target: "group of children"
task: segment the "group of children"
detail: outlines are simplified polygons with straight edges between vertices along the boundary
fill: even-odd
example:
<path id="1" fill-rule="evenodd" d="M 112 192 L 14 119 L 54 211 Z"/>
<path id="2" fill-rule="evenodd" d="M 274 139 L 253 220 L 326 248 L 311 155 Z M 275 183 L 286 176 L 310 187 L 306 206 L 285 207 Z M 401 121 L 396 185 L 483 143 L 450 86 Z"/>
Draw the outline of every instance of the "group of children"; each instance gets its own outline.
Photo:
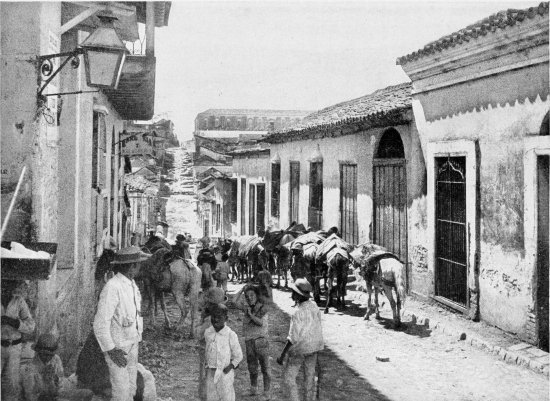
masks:
<path id="1" fill-rule="evenodd" d="M 199 392 L 203 401 L 235 401 L 234 380 L 234 371 L 243 360 L 243 353 L 236 333 L 226 325 L 228 318 L 227 297 L 221 288 L 214 287 L 208 290 L 204 298 L 202 321 L 199 336 L 202 340 L 199 362 L 200 378 Z M 314 376 L 318 352 L 324 347 L 320 313 L 316 304 L 310 300 L 312 289 L 306 279 L 299 279 L 291 285 L 292 297 L 297 307 L 292 317 L 287 342 L 281 354 L 277 359 L 277 363 L 284 365 L 284 382 L 287 387 L 291 401 L 299 401 L 297 378 L 300 368 L 304 366 L 306 373 L 306 401 L 314 400 Z M 244 312 L 242 334 L 244 338 L 246 359 L 250 378 L 250 395 L 258 395 L 258 367 L 263 377 L 263 400 L 271 400 L 271 377 L 268 314 L 273 300 L 263 292 L 260 285 L 246 284 L 237 296 L 234 303 Z"/>

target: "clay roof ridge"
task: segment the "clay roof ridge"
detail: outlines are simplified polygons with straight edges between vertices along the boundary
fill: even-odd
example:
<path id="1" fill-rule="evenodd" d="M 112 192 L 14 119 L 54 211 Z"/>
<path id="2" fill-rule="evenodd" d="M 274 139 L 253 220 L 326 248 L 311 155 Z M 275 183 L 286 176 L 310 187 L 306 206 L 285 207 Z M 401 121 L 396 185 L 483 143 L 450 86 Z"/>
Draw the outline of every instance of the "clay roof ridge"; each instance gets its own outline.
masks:
<path id="1" fill-rule="evenodd" d="M 500 11 L 457 31 L 444 36 L 427 44 L 423 48 L 396 59 L 396 64 L 401 65 L 436 52 L 440 52 L 448 48 L 477 37 L 484 36 L 490 32 L 495 32 L 497 28 L 504 29 L 509 26 L 512 26 L 523 21 L 526 17 L 531 19 L 538 15 L 544 15 L 549 13 L 549 2 L 542 2 L 536 7 L 530 7 L 526 9 L 509 9 Z"/>

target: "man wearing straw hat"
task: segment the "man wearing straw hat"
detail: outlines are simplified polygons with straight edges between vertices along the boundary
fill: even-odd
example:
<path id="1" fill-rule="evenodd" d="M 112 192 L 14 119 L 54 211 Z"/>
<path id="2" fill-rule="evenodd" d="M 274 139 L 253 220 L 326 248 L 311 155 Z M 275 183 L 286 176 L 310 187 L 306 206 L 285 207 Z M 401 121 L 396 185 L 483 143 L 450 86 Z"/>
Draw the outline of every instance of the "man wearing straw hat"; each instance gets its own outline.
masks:
<path id="1" fill-rule="evenodd" d="M 292 291 L 292 299 L 297 303 L 297 307 L 292 316 L 286 344 L 279 358 L 277 358 L 277 363 L 284 364 L 284 382 L 287 388 L 290 401 L 299 401 L 297 377 L 303 364 L 305 373 L 306 401 L 313 401 L 315 394 L 315 370 L 318 358 L 318 352 L 324 348 L 324 342 L 322 333 L 321 314 L 316 304 L 309 299 L 312 291 L 312 285 L 304 278 L 298 278 L 290 287 Z M 284 361 L 288 353 L 288 360 Z"/>
<path id="2" fill-rule="evenodd" d="M 106 283 L 101 293 L 93 325 L 94 332 L 101 349 L 103 351 L 108 368 L 112 390 L 112 401 L 132 401 L 137 388 L 137 374 L 138 344 L 141 340 L 143 328 L 143 320 L 141 316 L 141 296 L 134 279 L 139 270 L 140 263 L 149 257 L 133 245 L 119 250 L 111 263 L 117 268 L 118 273 Z"/>

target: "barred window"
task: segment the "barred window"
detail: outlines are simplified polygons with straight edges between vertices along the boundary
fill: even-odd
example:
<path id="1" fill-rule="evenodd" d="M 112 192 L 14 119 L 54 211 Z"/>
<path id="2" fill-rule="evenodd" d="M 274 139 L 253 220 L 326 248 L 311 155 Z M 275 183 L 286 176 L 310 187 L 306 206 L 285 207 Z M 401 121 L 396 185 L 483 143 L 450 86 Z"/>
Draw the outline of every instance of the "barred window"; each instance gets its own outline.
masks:
<path id="1" fill-rule="evenodd" d="M 280 217 L 280 181 L 281 165 L 278 163 L 273 163 L 271 166 L 271 215 L 274 217 Z"/>
<path id="2" fill-rule="evenodd" d="M 230 208 L 231 206 L 230 213 L 230 219 L 231 223 L 236 223 L 237 221 L 237 210 L 238 206 L 237 202 L 238 192 L 238 183 L 236 179 L 232 179 L 231 182 L 231 193 Z"/>
<path id="3" fill-rule="evenodd" d="M 357 164 L 340 164 L 340 224 L 342 236 L 343 239 L 351 244 L 357 244 L 358 238 L 357 205 Z"/>

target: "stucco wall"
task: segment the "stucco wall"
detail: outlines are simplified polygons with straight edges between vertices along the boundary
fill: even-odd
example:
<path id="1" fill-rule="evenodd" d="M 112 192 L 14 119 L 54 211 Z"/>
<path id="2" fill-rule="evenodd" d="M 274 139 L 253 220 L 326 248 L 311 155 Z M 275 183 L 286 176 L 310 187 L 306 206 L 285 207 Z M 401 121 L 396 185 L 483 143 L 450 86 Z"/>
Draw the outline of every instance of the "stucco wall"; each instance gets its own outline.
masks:
<path id="1" fill-rule="evenodd" d="M 533 306 L 532 283 L 534 271 L 534 255 L 525 255 L 524 222 L 524 174 L 531 175 L 535 172 L 524 172 L 524 138 L 538 134 L 542 121 L 549 108 L 548 91 L 548 63 L 509 73 L 515 76 L 522 73 L 524 77 L 536 75 L 539 79 L 529 81 L 529 87 L 520 90 L 508 84 L 510 77 L 507 73 L 487 77 L 474 84 L 457 85 L 423 94 L 412 103 L 425 150 L 427 143 L 461 140 L 477 142 L 479 146 L 479 212 L 480 238 L 479 245 L 471 244 L 479 254 L 479 283 L 475 285 L 475 280 L 470 280 L 470 287 L 478 285 L 479 293 L 479 312 L 482 319 L 514 333 L 526 334 L 524 329 Z M 477 103 L 475 94 L 482 88 L 498 88 L 504 100 L 515 94 L 515 100 L 492 103 Z M 452 101 L 442 106 L 441 99 L 461 99 L 461 107 L 465 100 L 459 96 L 464 93 L 466 85 L 472 93 L 468 111 L 445 115 Z M 524 97 L 521 93 L 536 92 L 536 96 Z M 434 263 L 431 259 L 428 264 L 430 272 L 434 270 Z M 425 110 L 430 110 L 429 115 L 440 117 L 427 119 Z M 433 196 L 434 188 L 428 188 L 428 196 Z M 427 294 L 433 294 L 433 288 Z M 547 83 L 540 85 L 541 80 Z"/>
<path id="2" fill-rule="evenodd" d="M 28 168 L 3 240 L 57 243 L 58 213 L 57 173 L 58 163 L 58 130 L 55 120 L 50 124 L 46 122 L 41 109 L 37 109 L 37 87 L 38 71 L 34 63 L 35 58 L 39 55 L 59 52 L 59 38 L 58 32 L 61 9 L 60 3 L 32 3 L 4 3 L 0 14 L 2 71 L 0 88 L 2 117 L 1 122 L 2 222 L 5 217 L 23 166 Z M 37 321 L 37 332 L 55 332 L 55 286 L 56 268 L 54 267 L 50 280 L 32 282 L 30 305 Z M 58 89 L 59 79 L 54 79 L 49 88 Z M 54 106 L 55 102 L 48 105 Z"/>
<path id="3" fill-rule="evenodd" d="M 356 134 L 339 137 L 297 141 L 279 144 L 272 144 L 271 155 L 278 154 L 281 160 L 281 189 L 279 226 L 284 227 L 289 226 L 289 161 L 300 161 L 299 222 L 307 226 L 308 219 L 310 158 L 317 152 L 317 144 L 323 159 L 323 217 L 322 228 L 326 230 L 333 226 L 340 226 L 339 206 L 340 198 L 340 162 L 357 163 L 357 203 L 359 243 L 372 242 L 373 196 L 373 158 L 379 142 L 387 127 L 383 129 L 379 128 Z M 424 244 L 426 224 L 425 211 L 425 166 L 416 127 L 413 123 L 405 126 L 395 126 L 401 137 L 405 151 L 407 180 L 407 188 L 409 256 L 415 246 Z"/>

